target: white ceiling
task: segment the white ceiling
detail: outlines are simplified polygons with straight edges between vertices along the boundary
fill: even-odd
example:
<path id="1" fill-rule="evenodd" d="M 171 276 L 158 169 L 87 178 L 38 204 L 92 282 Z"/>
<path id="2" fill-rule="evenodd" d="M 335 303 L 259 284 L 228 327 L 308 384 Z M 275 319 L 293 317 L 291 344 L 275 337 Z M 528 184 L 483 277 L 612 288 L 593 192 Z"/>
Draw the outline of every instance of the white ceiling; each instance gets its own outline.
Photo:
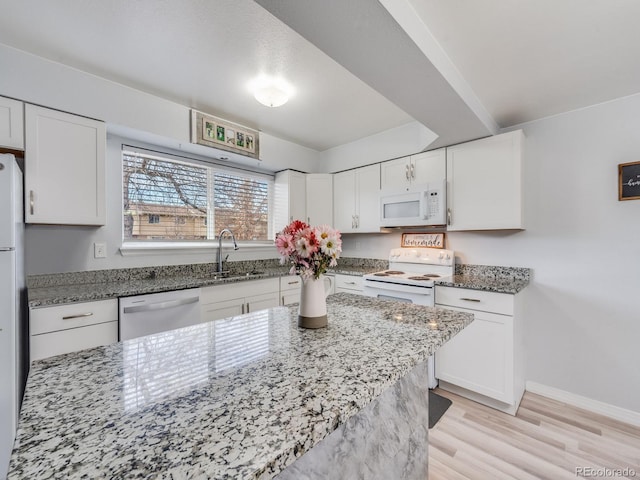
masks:
<path id="1" fill-rule="evenodd" d="M 638 0 L 378 0 L 185 0 L 178 2 L 171 0 L 0 0 L 0 42 L 295 142 L 320 151 L 417 120 L 440 136 L 433 146 L 450 144 L 491 134 L 497 129 L 640 92 L 640 45 L 636 31 L 640 13 Z M 296 96 L 284 106 L 273 110 L 258 104 L 247 89 L 248 82 L 260 73 L 281 74 L 296 88 Z"/>
<path id="2" fill-rule="evenodd" d="M 640 1 L 634 0 L 408 0 L 501 128 L 588 106 L 640 92 Z"/>
<path id="3" fill-rule="evenodd" d="M 192 0 L 184 1 L 162 0 L 55 0 L 0 0 L 0 42 L 5 44 L 227 119 L 318 150 L 322 150 L 414 121 L 409 115 L 361 81 L 251 0 Z M 270 108 L 258 104 L 248 90 L 247 84 L 261 73 L 284 76 L 296 89 L 295 97 L 282 107 Z"/>

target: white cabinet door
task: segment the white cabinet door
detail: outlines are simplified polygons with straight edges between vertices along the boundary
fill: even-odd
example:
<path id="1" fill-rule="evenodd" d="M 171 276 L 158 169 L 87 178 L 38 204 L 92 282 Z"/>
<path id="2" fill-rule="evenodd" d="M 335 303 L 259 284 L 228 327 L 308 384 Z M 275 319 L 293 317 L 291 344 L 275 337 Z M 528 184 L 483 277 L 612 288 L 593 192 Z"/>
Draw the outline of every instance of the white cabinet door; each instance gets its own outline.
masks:
<path id="1" fill-rule="evenodd" d="M 4 97 L 0 97 L 0 146 L 11 149 L 24 150 L 24 106 L 22 102 Z"/>
<path id="2" fill-rule="evenodd" d="M 200 300 L 201 308 L 201 321 L 205 322 L 238 315 L 267 308 L 278 306 L 279 302 L 279 278 L 274 278 L 261 279 L 201 288 Z"/>
<path id="3" fill-rule="evenodd" d="M 522 149 L 523 133 L 519 130 L 447 148 L 447 181 L 448 231 L 470 230 L 524 229 L 522 213 Z"/>
<path id="4" fill-rule="evenodd" d="M 380 232 L 380 202 L 379 198 L 380 190 L 380 165 L 376 164 L 356 169 L 356 185 L 357 199 L 356 222 L 356 227 L 355 231 L 364 233 L 367 232 Z"/>
<path id="5" fill-rule="evenodd" d="M 513 317 L 509 316 L 446 306 L 447 309 L 472 313 L 476 316 L 472 323 L 440 348 L 436 353 L 436 378 L 509 404 L 514 403 L 514 346 Z"/>
<path id="6" fill-rule="evenodd" d="M 343 233 L 350 233 L 355 231 L 356 194 L 355 189 L 355 170 L 348 170 L 350 171 L 341 172 L 334 175 L 334 200 L 333 204 L 334 214 L 334 227 Z"/>
<path id="7" fill-rule="evenodd" d="M 315 226 L 320 225 L 333 225 L 333 174 L 306 174 L 306 221 L 310 224 Z"/>
<path id="8" fill-rule="evenodd" d="M 363 281 L 362 277 L 358 276 L 347 275 L 341 274 L 335 274 L 335 293 L 340 293 L 340 292 L 356 294 L 363 295 Z"/>
<path id="9" fill-rule="evenodd" d="M 201 306 L 201 322 L 207 322 L 239 315 L 244 314 L 245 304 L 244 298 L 235 298 L 237 299 L 224 300 L 207 304 Z"/>
<path id="10" fill-rule="evenodd" d="M 290 170 L 286 170 L 277 173 L 275 178 L 274 201 L 274 231 L 279 232 L 294 219 L 302 220 L 306 220 L 306 174 Z"/>
<path id="11" fill-rule="evenodd" d="M 446 177 L 446 149 L 440 149 L 413 155 L 411 157 L 410 175 L 412 183 L 416 185 L 421 185 L 427 183 L 434 183 L 441 184 Z"/>
<path id="12" fill-rule="evenodd" d="M 408 190 L 410 186 L 411 170 L 410 171 L 411 165 L 410 157 L 404 157 L 393 160 L 385 161 L 380 164 L 381 172 L 381 189 L 396 191 L 403 189 Z"/>
<path id="13" fill-rule="evenodd" d="M 25 110 L 26 170 L 25 174 L 26 218 L 27 223 L 86 225 L 100 226 L 105 224 L 105 156 L 106 132 L 104 123 L 65 113 L 31 105 L 26 105 Z"/>
<path id="14" fill-rule="evenodd" d="M 275 307 L 279 306 L 279 296 L 277 291 L 272 293 L 264 294 L 260 295 L 250 296 L 245 298 L 246 305 L 245 312 L 248 313 Z"/>
<path id="15" fill-rule="evenodd" d="M 39 308 L 30 310 L 30 355 L 31 361 L 42 359 L 52 356 L 118 342 L 118 300 L 109 300 Z"/>

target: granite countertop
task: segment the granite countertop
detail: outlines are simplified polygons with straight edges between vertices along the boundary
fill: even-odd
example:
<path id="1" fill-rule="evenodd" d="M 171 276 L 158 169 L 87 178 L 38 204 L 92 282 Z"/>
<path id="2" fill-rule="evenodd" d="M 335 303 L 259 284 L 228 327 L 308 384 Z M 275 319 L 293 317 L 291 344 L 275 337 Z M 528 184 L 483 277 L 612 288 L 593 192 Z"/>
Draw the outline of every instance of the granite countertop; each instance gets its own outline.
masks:
<path id="1" fill-rule="evenodd" d="M 271 478 L 323 439 L 406 374 L 472 321 L 472 314 L 339 293 L 328 297 L 329 328 L 310 330 L 297 328 L 297 306 L 275 308 L 33 362 L 28 381 L 16 440 L 8 478 Z"/>
<path id="2" fill-rule="evenodd" d="M 434 285 L 448 286 L 453 287 L 487 291 L 499 293 L 514 294 L 518 293 L 528 285 L 529 280 L 509 278 L 498 278 L 483 276 L 465 275 L 461 274 L 436 280 Z"/>
<path id="3" fill-rule="evenodd" d="M 529 284 L 532 271 L 528 268 L 485 265 L 462 264 L 455 267 L 455 275 L 450 277 L 442 278 L 435 281 L 436 285 L 446 286 L 510 294 L 517 294 Z"/>
<path id="4" fill-rule="evenodd" d="M 139 278 L 91 283 L 74 283 L 36 287 L 28 287 L 28 300 L 30 308 L 103 300 L 122 297 L 224 284 L 275 277 L 288 276 L 288 268 L 282 267 L 280 268 L 267 268 L 256 274 L 238 272 L 231 275 L 227 278 L 217 278 L 212 274 L 184 274 L 176 276 L 149 278 Z M 331 269 L 328 273 L 360 276 L 373 271 L 371 267 L 347 266 L 341 268 Z"/>

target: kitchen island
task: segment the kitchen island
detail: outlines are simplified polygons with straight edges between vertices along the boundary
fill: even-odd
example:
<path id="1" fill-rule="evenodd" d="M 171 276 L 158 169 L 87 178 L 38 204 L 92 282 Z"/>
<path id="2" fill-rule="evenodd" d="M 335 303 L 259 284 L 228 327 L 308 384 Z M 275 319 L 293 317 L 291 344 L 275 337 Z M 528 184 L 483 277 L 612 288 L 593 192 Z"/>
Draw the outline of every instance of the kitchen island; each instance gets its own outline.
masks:
<path id="1" fill-rule="evenodd" d="M 32 364 L 23 405 L 16 443 L 10 465 L 9 478 L 267 478 L 337 478 L 335 471 L 361 474 L 365 478 L 391 478 L 427 478 L 427 419 L 426 358 L 473 320 L 472 314 L 379 300 L 347 294 L 334 294 L 327 299 L 329 327 L 315 331 L 297 328 L 297 307 L 280 307 L 46 359 Z"/>

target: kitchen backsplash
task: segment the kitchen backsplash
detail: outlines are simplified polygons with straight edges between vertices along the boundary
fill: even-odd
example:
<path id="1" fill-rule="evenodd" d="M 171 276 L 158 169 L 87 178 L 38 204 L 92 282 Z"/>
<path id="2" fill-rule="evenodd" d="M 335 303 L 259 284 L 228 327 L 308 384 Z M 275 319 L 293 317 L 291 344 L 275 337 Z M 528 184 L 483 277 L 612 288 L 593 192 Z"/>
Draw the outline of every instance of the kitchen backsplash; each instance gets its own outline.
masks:
<path id="1" fill-rule="evenodd" d="M 146 279 L 156 277 L 202 277 L 213 274 L 217 269 L 217 263 L 199 263 L 195 264 L 174 265 L 87 271 L 37 275 L 30 275 L 27 279 L 28 287 L 33 288 L 80 284 L 93 284 L 111 282 L 124 282 L 132 280 Z M 233 274 L 238 274 L 280 268 L 286 273 L 286 266 L 282 266 L 277 259 L 264 259 L 229 262 L 224 266 Z M 353 258 L 340 258 L 339 263 L 339 269 L 367 269 L 372 271 L 388 269 L 388 260 Z"/>

